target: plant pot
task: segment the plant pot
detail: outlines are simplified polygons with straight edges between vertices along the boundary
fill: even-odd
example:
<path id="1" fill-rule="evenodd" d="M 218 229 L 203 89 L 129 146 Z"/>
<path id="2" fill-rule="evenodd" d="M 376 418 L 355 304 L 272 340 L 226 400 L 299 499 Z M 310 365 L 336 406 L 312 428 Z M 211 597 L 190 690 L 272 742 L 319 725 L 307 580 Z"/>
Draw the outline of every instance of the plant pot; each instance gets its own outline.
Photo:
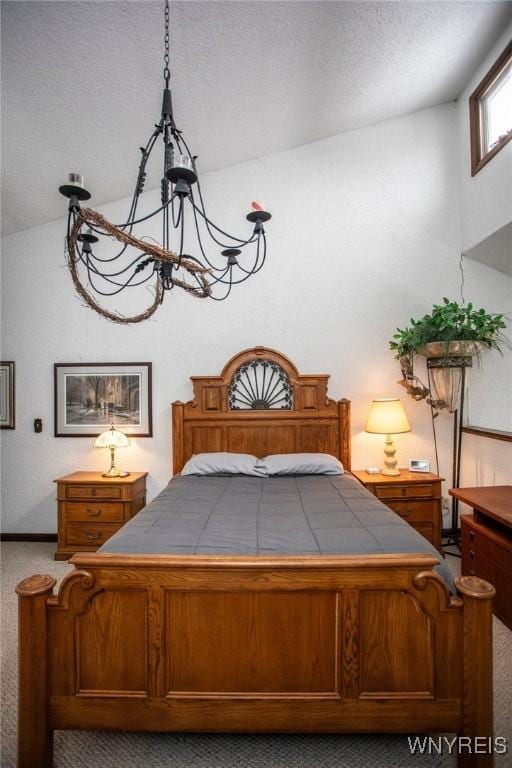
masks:
<path id="1" fill-rule="evenodd" d="M 440 341 L 436 342 L 430 342 L 421 347 L 416 350 L 417 353 L 427 358 L 460 357 L 469 357 L 477 355 L 483 351 L 486 347 L 482 342 L 469 340 L 458 340 L 449 342 Z"/>

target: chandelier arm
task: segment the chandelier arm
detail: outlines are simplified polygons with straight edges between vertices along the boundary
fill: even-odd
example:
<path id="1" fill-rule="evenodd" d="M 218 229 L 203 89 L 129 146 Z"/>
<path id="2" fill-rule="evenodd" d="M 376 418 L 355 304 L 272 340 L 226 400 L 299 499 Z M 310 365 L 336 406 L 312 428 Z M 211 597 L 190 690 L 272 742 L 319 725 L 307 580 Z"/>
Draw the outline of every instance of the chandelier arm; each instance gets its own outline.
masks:
<path id="1" fill-rule="evenodd" d="M 246 273 L 247 277 L 239 281 L 236 281 L 237 284 L 244 281 L 249 277 L 259 272 L 263 266 L 265 262 L 266 256 L 266 240 L 264 232 L 263 234 L 263 244 L 264 242 L 263 255 L 260 263 L 258 266 L 259 256 L 259 252 L 260 248 L 259 243 L 259 239 L 258 241 L 257 254 L 253 269 L 249 270 L 244 269 L 238 262 L 237 266 L 242 272 Z"/>
<path id="2" fill-rule="evenodd" d="M 250 277 L 255 274 L 261 269 L 263 265 L 265 260 L 266 250 L 266 241 L 264 241 L 264 254 L 262 262 L 259 267 L 258 267 L 252 271 L 245 270 L 238 262 L 237 266 L 241 271 L 246 273 L 244 277 L 238 280 L 233 280 L 232 275 L 230 275 L 230 285 L 238 285 L 246 281 Z M 217 281 L 228 285 L 228 282 L 221 279 Z M 257 265 L 258 256 L 255 263 Z"/>
<path id="3" fill-rule="evenodd" d="M 205 221 L 210 235 L 215 242 L 222 247 L 229 247 L 229 244 L 226 245 L 216 240 L 209 228 L 210 225 L 223 235 L 240 244 L 245 244 L 250 241 L 245 241 L 233 236 L 219 228 L 208 218 L 202 194 L 199 178 L 197 178 L 196 184 L 201 205 L 201 208 L 196 208 Z M 187 152 L 187 153 L 193 164 L 195 167 L 195 159 L 190 150 L 186 141 L 183 136 L 179 136 Z M 192 190 L 190 196 L 192 204 L 196 207 Z"/>
<path id="4" fill-rule="evenodd" d="M 127 233 L 120 230 L 98 212 L 85 208 L 80 210 L 78 215 L 70 237 L 70 244 L 75 247 L 79 230 L 84 220 L 91 220 L 97 224 L 104 232 L 111 235 L 121 242 L 132 246 L 143 252 L 155 257 L 159 261 L 175 263 L 179 260 L 177 254 L 170 250 L 166 250 L 161 247 L 139 239 Z M 208 268 L 198 264 L 190 259 L 182 258 L 182 266 L 190 272 L 207 273 L 211 271 Z"/>
<path id="5" fill-rule="evenodd" d="M 222 301 L 226 299 L 229 295 L 231 291 L 232 286 L 232 282 L 230 280 L 229 284 L 225 281 L 220 281 L 229 286 L 226 293 L 221 297 L 217 297 L 213 295 L 213 292 L 210 297 L 211 298 L 216 301 Z M 231 272 L 232 271 L 232 267 L 230 266 L 229 268 Z"/>
<path id="6" fill-rule="evenodd" d="M 130 225 L 132 228 L 134 224 L 138 224 L 152 217 L 167 208 L 172 201 L 176 197 L 176 193 L 174 193 L 170 200 L 165 203 L 147 215 L 139 219 L 124 223 L 125 224 L 117 224 L 111 225 L 121 230 L 126 228 Z"/>
<path id="7" fill-rule="evenodd" d="M 207 256 L 202 242 L 197 214 L 195 206 L 193 206 L 194 219 L 197 237 L 198 242 L 202 256 L 211 269 L 217 272 L 222 270 L 222 267 L 218 267 L 213 264 Z"/>
<path id="8" fill-rule="evenodd" d="M 111 259 L 107 260 L 103 260 L 96 256 L 92 252 L 84 257 L 84 251 L 77 245 L 75 250 L 78 255 L 78 260 L 92 270 L 97 275 L 106 281 L 111 283 L 114 285 L 120 285 L 122 284 L 110 279 L 124 273 L 125 272 L 143 257 L 147 255 L 146 253 L 142 253 L 123 269 L 116 273 L 105 273 L 100 271 L 93 261 L 99 261 L 102 263 L 105 261 L 111 261 Z M 145 278 L 142 282 L 146 282 Z"/>
<path id="9" fill-rule="evenodd" d="M 144 148 L 141 148 L 142 155 L 139 166 L 135 188 L 132 200 L 131 210 L 143 191 L 146 177 L 146 166 L 158 137 L 163 129 L 162 119 L 156 126 Z"/>
<path id="10" fill-rule="evenodd" d="M 231 240 L 242 246 L 246 245 L 251 242 L 253 235 L 247 240 L 243 240 L 232 235 L 226 232 L 216 225 L 207 217 L 202 200 L 202 197 L 200 196 L 202 207 L 197 206 L 193 198 L 193 194 L 191 192 L 191 203 L 196 211 L 203 219 L 210 237 L 220 246 L 224 248 L 228 247 L 232 247 L 232 243 L 225 244 L 216 239 L 210 228 L 211 227 Z M 199 191 L 199 182 L 197 182 L 198 189 Z"/>
<path id="11" fill-rule="evenodd" d="M 134 271 L 124 284 L 117 283 L 100 274 L 100 275 L 105 281 L 117 286 L 117 289 L 109 292 L 100 290 L 94 283 L 91 276 L 91 268 L 93 273 L 97 275 L 100 273 L 95 272 L 88 260 L 84 263 L 87 269 L 89 283 L 95 292 L 103 296 L 114 296 L 118 294 L 127 287 L 136 287 L 131 282 L 135 277 L 138 272 Z M 153 276 L 152 272 L 148 277 L 143 279 L 142 283 L 148 281 Z"/>
<path id="12" fill-rule="evenodd" d="M 157 138 L 161 131 L 159 124 L 151 136 L 143 150 L 143 158 L 140 165 L 135 190 L 132 199 L 127 222 L 119 227 L 121 229 L 129 228 L 129 233 L 131 234 L 135 222 L 130 219 L 135 215 L 145 179 L 144 170 Z M 125 244 L 119 252 L 108 258 L 101 258 L 94 255 L 95 260 L 105 263 L 111 262 L 121 257 L 129 245 Z M 92 231 L 101 236 L 105 236 L 104 232 L 98 229 L 90 222 L 86 222 Z"/>
<path id="13" fill-rule="evenodd" d="M 93 258 L 97 261 L 101 263 L 107 263 L 112 262 L 116 260 L 121 257 L 126 250 L 128 246 L 124 245 L 120 252 L 109 258 L 104 258 L 100 257 L 95 254 L 92 254 Z M 105 234 L 99 230 L 90 228 L 95 232 L 101 236 L 101 237 L 105 237 Z"/>
<path id="14" fill-rule="evenodd" d="M 88 307 L 94 310 L 105 318 L 117 323 L 126 324 L 140 322 L 147 319 L 153 315 L 160 305 L 163 297 L 163 289 L 159 281 L 156 282 L 155 289 L 155 295 L 153 303 L 149 305 L 145 311 L 133 316 L 125 316 L 121 314 L 104 309 L 89 292 L 82 283 L 79 276 L 76 263 L 72 259 L 68 259 L 68 265 L 75 288 L 78 294 L 83 300 Z"/>
<path id="15" fill-rule="evenodd" d="M 223 272 L 219 276 L 214 278 L 215 279 L 210 280 L 210 286 L 213 286 L 218 283 L 228 284 L 227 281 L 224 281 L 221 279 L 225 276 L 228 271 L 231 265 L 227 265 Z"/>
<path id="16" fill-rule="evenodd" d="M 219 232 L 237 243 L 245 245 L 251 242 L 252 238 L 245 241 L 227 233 L 212 222 L 208 217 L 206 211 L 206 207 L 203 199 L 200 181 L 198 177 L 196 184 L 201 205 L 201 208 L 196 209 L 205 220 L 209 234 L 217 243 L 223 247 L 229 247 L 229 244 L 225 245 L 216 240 L 209 228 L 209 224 L 211 226 Z M 195 159 L 191 152 L 185 139 L 181 135 L 181 139 L 189 157 L 194 165 L 195 167 Z M 195 208 L 193 192 L 191 190 L 191 200 Z"/>
<path id="17" fill-rule="evenodd" d="M 99 270 L 98 269 L 91 260 L 90 257 L 87 257 L 87 262 L 96 274 L 106 280 L 121 275 L 126 272 L 134 266 L 142 258 L 148 254 L 144 253 L 141 253 L 134 259 L 122 269 L 117 272 L 111 273 L 104 273 Z M 96 259 L 95 255 L 91 253 L 92 259 Z M 81 259 L 83 263 L 83 251 Z"/>
<path id="18" fill-rule="evenodd" d="M 174 200 L 176 196 L 176 194 L 174 194 L 172 198 L 171 210 L 172 218 L 172 224 L 174 229 L 177 229 L 178 224 L 178 220 L 176 218 L 175 213 L 175 209 Z M 171 184 L 171 189 L 173 186 L 171 182 Z"/>
<path id="19" fill-rule="evenodd" d="M 78 273 L 76 264 L 71 257 L 68 261 L 68 265 L 76 291 L 88 307 L 92 309 L 110 321 L 121 324 L 128 324 L 137 323 L 150 318 L 156 311 L 163 301 L 164 291 L 159 278 L 155 285 L 155 294 L 154 301 L 149 305 L 145 311 L 133 316 L 125 316 L 121 314 L 104 309 L 87 290 L 81 282 Z M 193 273 L 193 275 L 201 287 L 196 289 L 180 280 L 174 281 L 174 284 L 199 298 L 205 298 L 210 295 L 210 288 L 203 273 Z"/>
<path id="20" fill-rule="evenodd" d="M 168 208 L 165 208 L 162 214 L 162 243 L 165 249 L 169 250 L 169 241 L 168 218 Z"/>
<path id="21" fill-rule="evenodd" d="M 180 242 L 179 259 L 178 263 L 175 268 L 177 269 L 181 266 L 181 262 L 183 255 L 184 237 L 185 215 L 185 208 L 183 203 L 183 199 L 180 199 L 180 207 L 181 225 Z"/>

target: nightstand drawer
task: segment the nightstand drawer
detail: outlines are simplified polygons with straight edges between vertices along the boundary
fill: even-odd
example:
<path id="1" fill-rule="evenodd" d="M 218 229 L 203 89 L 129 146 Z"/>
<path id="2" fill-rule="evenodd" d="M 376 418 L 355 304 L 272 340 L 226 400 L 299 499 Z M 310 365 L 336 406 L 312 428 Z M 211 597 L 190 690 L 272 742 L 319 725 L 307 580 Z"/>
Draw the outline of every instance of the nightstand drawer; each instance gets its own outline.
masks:
<path id="1" fill-rule="evenodd" d="M 120 523 L 124 522 L 124 504 L 121 502 L 114 502 L 106 501 L 102 502 L 93 501 L 89 502 L 71 502 L 63 504 L 63 512 L 66 522 L 105 522 L 103 521 Z"/>
<path id="2" fill-rule="evenodd" d="M 393 500 L 387 502 L 387 506 L 411 524 L 425 522 L 432 524 L 433 516 L 433 508 L 432 501 L 397 501 Z"/>
<path id="3" fill-rule="evenodd" d="M 375 485 L 375 495 L 381 499 L 400 498 L 431 497 L 434 495 L 434 487 L 432 483 L 418 484 L 413 484 L 401 485 L 397 484 L 381 485 Z"/>
<path id="4" fill-rule="evenodd" d="M 113 499 L 122 499 L 122 490 L 121 486 L 115 486 L 111 485 L 105 486 L 68 485 L 66 488 L 66 498 L 73 499 L 85 499 L 83 498 L 100 499 L 106 498 Z"/>
<path id="5" fill-rule="evenodd" d="M 69 523 L 66 527 L 66 539 L 65 544 L 73 546 L 92 546 L 96 548 L 100 546 L 106 541 L 118 530 L 120 526 L 114 523 L 96 524 L 96 525 L 84 523 Z"/>

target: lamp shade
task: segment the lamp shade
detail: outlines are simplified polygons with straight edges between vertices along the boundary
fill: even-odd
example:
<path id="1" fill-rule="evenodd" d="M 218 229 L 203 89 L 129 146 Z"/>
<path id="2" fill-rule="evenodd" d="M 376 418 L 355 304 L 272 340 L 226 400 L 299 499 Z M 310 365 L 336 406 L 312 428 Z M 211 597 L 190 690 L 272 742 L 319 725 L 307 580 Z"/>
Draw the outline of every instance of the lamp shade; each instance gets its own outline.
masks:
<path id="1" fill-rule="evenodd" d="M 116 429 L 113 424 L 110 429 L 100 434 L 95 441 L 94 446 L 98 448 L 120 448 L 129 446 L 129 441 L 125 434 Z"/>
<path id="2" fill-rule="evenodd" d="M 365 431 L 370 433 L 385 434 L 396 434 L 411 431 L 411 428 L 401 402 L 398 398 L 390 399 L 377 399 L 373 400 L 370 410 Z"/>

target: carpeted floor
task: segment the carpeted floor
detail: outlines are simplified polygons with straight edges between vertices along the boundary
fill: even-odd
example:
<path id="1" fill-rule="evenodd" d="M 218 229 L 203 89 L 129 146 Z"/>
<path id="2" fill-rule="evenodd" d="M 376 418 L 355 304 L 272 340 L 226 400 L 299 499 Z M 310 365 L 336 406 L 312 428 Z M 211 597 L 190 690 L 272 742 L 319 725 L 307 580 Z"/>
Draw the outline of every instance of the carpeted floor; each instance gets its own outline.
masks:
<path id="1" fill-rule="evenodd" d="M 412 765 L 429 768 L 454 767 L 455 759 L 449 756 L 411 756 L 406 736 L 286 735 L 232 735 L 116 733 L 67 731 L 55 733 L 55 768 L 321 768 L 408 768 Z M 2 543 L 2 719 L 1 768 L 14 768 L 16 751 L 16 719 L 17 697 L 16 652 L 17 614 L 15 586 L 21 579 L 35 573 L 49 573 L 61 579 L 70 568 L 67 564 L 53 561 L 55 545 L 35 543 Z M 495 618 L 494 628 L 495 668 L 495 733 L 509 739 L 509 754 L 496 757 L 496 768 L 512 767 L 512 632 Z M 452 558 L 450 564 L 456 571 L 459 562 Z"/>

